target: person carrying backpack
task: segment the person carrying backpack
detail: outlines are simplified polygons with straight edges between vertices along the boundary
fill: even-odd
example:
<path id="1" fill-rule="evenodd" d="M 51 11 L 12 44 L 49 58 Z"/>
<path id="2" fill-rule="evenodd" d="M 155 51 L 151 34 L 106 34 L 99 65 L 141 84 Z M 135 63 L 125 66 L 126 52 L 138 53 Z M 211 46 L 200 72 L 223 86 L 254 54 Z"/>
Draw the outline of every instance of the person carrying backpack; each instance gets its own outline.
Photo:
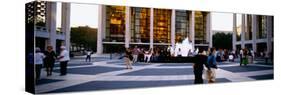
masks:
<path id="1" fill-rule="evenodd" d="M 207 72 L 206 75 L 207 80 L 208 78 L 208 83 L 214 83 L 216 78 L 216 69 L 218 68 L 217 65 L 216 59 L 215 56 L 215 52 L 216 52 L 215 48 L 211 48 L 211 52 L 210 52 L 207 60 L 207 64 L 210 69 L 209 69 L 205 72 Z"/>

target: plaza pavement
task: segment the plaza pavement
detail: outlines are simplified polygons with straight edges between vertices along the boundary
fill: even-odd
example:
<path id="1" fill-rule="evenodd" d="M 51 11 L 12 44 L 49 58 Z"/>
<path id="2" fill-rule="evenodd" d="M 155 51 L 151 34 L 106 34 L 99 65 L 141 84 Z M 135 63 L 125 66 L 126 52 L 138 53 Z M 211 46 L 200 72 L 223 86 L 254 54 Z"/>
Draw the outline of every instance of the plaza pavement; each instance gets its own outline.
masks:
<path id="1" fill-rule="evenodd" d="M 69 63 L 68 68 L 68 74 L 65 76 L 59 76 L 59 66 L 57 63 L 55 66 L 53 75 L 49 77 L 46 77 L 46 73 L 43 68 L 41 75 L 41 78 L 36 85 L 35 93 L 53 93 L 66 92 L 85 91 L 108 90 L 113 89 L 136 88 L 157 87 L 164 86 L 185 85 L 189 85 L 193 84 L 194 78 L 192 66 L 192 63 L 153 63 L 149 64 L 140 62 L 133 64 L 133 69 L 129 70 L 125 68 L 124 61 L 117 58 L 111 60 L 107 57 L 96 57 L 90 62 L 85 62 L 85 60 L 82 56 L 77 58 L 73 58 Z M 251 64 L 247 66 L 239 66 L 238 60 L 235 62 L 224 62 L 219 64 L 217 71 L 217 83 L 232 82 L 252 81 L 257 80 L 273 79 L 273 65 Z M 205 83 L 207 83 L 205 79 Z"/>

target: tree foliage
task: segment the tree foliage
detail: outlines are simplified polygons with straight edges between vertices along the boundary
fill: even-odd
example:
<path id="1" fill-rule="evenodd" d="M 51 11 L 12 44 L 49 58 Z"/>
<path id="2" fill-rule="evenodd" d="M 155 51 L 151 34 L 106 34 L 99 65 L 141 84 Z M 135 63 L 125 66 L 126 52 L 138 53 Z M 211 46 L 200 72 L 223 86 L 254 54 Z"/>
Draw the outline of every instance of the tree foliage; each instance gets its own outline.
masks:
<path id="1" fill-rule="evenodd" d="M 71 41 L 72 45 L 79 46 L 81 46 L 86 49 L 92 49 L 90 50 L 96 51 L 97 37 L 97 30 L 96 28 L 92 28 L 87 26 L 81 26 L 77 27 L 72 27 L 71 30 Z"/>
<path id="2" fill-rule="evenodd" d="M 232 34 L 230 33 L 226 33 L 228 34 L 221 32 L 219 32 L 213 35 L 213 46 L 217 48 L 228 49 L 232 49 Z"/>

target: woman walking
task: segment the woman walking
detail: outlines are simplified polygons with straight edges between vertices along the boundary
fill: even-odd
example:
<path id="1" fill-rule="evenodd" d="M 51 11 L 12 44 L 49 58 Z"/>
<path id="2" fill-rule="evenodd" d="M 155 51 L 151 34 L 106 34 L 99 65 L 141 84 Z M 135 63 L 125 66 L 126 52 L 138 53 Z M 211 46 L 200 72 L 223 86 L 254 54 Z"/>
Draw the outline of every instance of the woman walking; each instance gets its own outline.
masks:
<path id="1" fill-rule="evenodd" d="M 132 69 L 132 62 L 133 58 L 131 50 L 127 48 L 125 52 L 125 59 L 126 69 Z"/>
<path id="2" fill-rule="evenodd" d="M 55 52 L 53 51 L 53 47 L 51 46 L 47 46 L 47 51 L 44 52 L 46 53 L 44 53 L 46 57 L 45 56 L 44 62 L 46 66 L 45 65 L 46 68 L 47 76 L 51 76 L 52 74 L 53 69 L 56 57 L 57 57 Z"/>

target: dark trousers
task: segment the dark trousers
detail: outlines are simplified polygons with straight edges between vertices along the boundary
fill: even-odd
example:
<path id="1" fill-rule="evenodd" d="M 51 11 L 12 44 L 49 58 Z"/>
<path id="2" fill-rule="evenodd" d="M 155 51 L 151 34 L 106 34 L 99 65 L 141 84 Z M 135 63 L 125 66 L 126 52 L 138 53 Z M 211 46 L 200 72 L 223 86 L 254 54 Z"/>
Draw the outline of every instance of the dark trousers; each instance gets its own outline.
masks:
<path id="1" fill-rule="evenodd" d="M 203 84 L 203 77 L 202 79 L 203 70 L 194 70 L 195 80 L 194 79 L 194 84 Z"/>
<path id="2" fill-rule="evenodd" d="M 52 75 L 53 68 L 54 66 L 54 62 L 46 62 L 46 68 L 47 76 Z"/>
<path id="3" fill-rule="evenodd" d="M 240 55 L 240 67 L 242 64 L 242 59 L 243 61 L 242 55 Z"/>
<path id="4" fill-rule="evenodd" d="M 88 55 L 86 57 L 86 63 L 88 59 L 90 63 L 91 60 L 91 57 L 92 56 Z"/>
<path id="5" fill-rule="evenodd" d="M 40 79 L 41 72 L 42 64 L 37 64 L 35 65 L 36 75 L 35 73 L 36 77 L 36 80 Z"/>
<path id="6" fill-rule="evenodd" d="M 68 61 L 64 61 L 60 62 L 60 69 L 61 75 L 66 75 L 67 73 L 67 65 Z"/>

